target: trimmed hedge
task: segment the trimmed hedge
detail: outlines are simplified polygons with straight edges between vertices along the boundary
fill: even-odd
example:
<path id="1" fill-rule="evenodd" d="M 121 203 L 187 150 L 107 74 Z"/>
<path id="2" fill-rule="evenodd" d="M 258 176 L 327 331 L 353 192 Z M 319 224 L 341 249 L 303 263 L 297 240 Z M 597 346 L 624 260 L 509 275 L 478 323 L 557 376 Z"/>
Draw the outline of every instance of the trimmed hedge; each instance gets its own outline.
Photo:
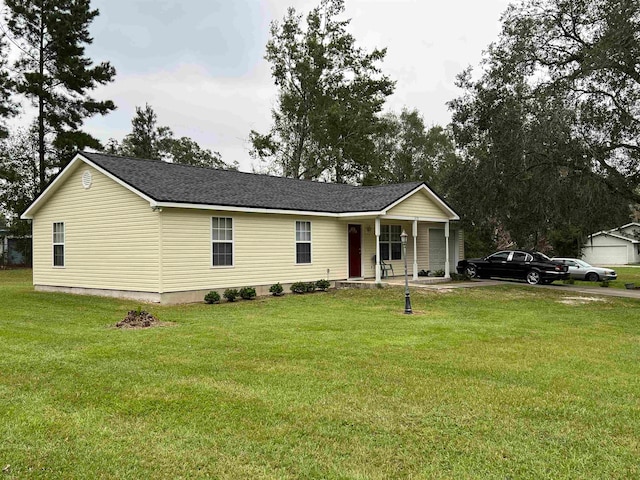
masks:
<path id="1" fill-rule="evenodd" d="M 293 293 L 302 294 L 307 292 L 307 284 L 304 282 L 296 282 L 291 285 L 290 289 Z"/>
<path id="2" fill-rule="evenodd" d="M 283 295 L 283 289 L 282 285 L 278 282 L 279 283 L 274 284 L 270 287 L 269 291 L 272 295 L 277 296 Z"/>
<path id="3" fill-rule="evenodd" d="M 205 295 L 204 300 L 207 304 L 216 304 L 220 302 L 220 295 L 215 291 L 211 291 Z"/>
<path id="4" fill-rule="evenodd" d="M 236 289 L 226 289 L 223 295 L 225 299 L 230 302 L 234 302 L 238 296 L 240 292 Z"/>
<path id="5" fill-rule="evenodd" d="M 255 298 L 256 296 L 256 292 L 255 288 L 251 287 L 243 287 L 239 290 L 239 294 L 242 299 L 247 300 L 251 300 Z"/>

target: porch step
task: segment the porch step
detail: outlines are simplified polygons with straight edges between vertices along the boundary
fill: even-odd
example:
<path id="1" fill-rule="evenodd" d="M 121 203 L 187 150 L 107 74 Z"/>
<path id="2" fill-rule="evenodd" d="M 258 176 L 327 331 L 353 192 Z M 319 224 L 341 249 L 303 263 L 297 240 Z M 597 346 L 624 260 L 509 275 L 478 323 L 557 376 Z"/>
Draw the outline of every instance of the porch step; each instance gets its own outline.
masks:
<path id="1" fill-rule="evenodd" d="M 376 283 L 374 279 L 368 279 L 364 280 L 352 280 L 336 281 L 336 288 L 358 288 L 363 289 L 380 288 L 380 286 Z M 451 282 L 451 279 L 440 277 L 422 277 L 415 281 L 413 280 L 409 280 L 409 285 L 413 286 L 439 284 Z M 404 286 L 404 277 L 395 276 L 397 277 L 386 278 L 379 284 L 383 287 L 391 285 L 394 286 Z"/>
<path id="2" fill-rule="evenodd" d="M 339 289 L 343 288 L 348 289 L 368 289 L 381 288 L 375 281 L 371 280 L 346 280 L 344 281 L 336 281 L 336 288 Z M 384 287 L 389 284 L 382 282 L 380 285 Z"/>
<path id="3" fill-rule="evenodd" d="M 419 277 L 418 280 L 410 280 L 409 284 L 433 284 L 446 283 L 451 282 L 451 278 L 439 277 Z"/>

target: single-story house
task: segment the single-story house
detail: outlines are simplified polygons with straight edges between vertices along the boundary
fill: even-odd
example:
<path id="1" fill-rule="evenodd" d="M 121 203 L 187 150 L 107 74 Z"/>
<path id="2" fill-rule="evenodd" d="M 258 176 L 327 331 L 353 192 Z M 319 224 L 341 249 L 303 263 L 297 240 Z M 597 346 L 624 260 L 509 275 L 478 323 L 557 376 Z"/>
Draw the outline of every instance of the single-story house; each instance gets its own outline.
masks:
<path id="1" fill-rule="evenodd" d="M 589 236 L 583 250 L 583 258 L 586 262 L 597 265 L 622 265 L 636 263 L 640 263 L 640 223 L 633 222 L 610 230 L 597 232 Z"/>
<path id="2" fill-rule="evenodd" d="M 182 165 L 82 151 L 78 153 L 21 217 L 33 221 L 33 282 L 37 290 L 105 295 L 166 303 L 201 301 L 206 291 L 247 286 L 255 286 L 259 294 L 278 282 L 286 286 L 297 281 L 362 279 L 371 278 L 381 283 L 383 274 L 379 259 L 393 266 L 395 275 L 405 275 L 400 234 L 404 229 L 408 233 L 407 252 L 409 275 L 417 280 L 419 270 L 445 270 L 447 277 L 463 254 L 463 234 L 451 224 L 460 217 L 423 182 L 376 186 L 352 186 Z"/>

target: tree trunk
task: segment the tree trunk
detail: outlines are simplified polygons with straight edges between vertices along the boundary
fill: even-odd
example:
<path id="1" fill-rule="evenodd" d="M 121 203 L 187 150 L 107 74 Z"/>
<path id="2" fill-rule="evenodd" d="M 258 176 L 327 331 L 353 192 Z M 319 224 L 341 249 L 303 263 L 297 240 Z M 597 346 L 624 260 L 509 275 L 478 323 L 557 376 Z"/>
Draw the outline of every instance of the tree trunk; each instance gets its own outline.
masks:
<path id="1" fill-rule="evenodd" d="M 38 111 L 38 142 L 39 164 L 39 187 L 40 193 L 44 190 L 46 183 L 45 145 L 44 103 L 44 23 L 43 16 L 41 16 L 40 21 L 39 56 L 39 74 Z"/>

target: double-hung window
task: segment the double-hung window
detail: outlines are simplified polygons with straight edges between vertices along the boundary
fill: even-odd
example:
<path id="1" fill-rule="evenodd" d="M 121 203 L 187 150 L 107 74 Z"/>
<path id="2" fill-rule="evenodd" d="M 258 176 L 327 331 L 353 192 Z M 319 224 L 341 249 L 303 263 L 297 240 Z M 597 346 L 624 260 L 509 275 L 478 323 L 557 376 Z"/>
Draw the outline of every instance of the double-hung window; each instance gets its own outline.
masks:
<path id="1" fill-rule="evenodd" d="M 232 218 L 226 217 L 212 217 L 212 267 L 219 267 L 233 266 L 233 222 Z"/>
<path id="2" fill-rule="evenodd" d="M 65 267 L 65 226 L 64 222 L 54 222 L 53 225 L 53 267 Z"/>
<path id="3" fill-rule="evenodd" d="M 401 239 L 402 227 L 399 225 L 381 225 L 380 246 L 380 252 L 382 260 L 402 260 L 402 244 Z"/>
<path id="4" fill-rule="evenodd" d="M 296 264 L 311 264 L 311 221 L 296 221 L 295 227 L 296 231 Z"/>

